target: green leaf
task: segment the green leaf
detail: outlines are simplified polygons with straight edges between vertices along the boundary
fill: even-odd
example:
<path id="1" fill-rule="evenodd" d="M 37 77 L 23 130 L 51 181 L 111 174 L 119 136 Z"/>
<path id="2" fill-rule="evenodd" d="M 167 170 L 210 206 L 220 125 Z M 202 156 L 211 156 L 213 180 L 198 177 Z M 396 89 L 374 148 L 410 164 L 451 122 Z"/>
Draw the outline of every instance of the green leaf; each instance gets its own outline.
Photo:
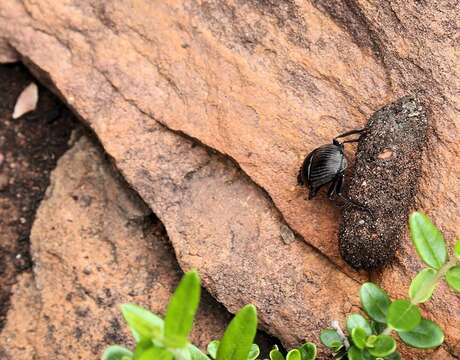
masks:
<path id="1" fill-rule="evenodd" d="M 445 278 L 448 285 L 454 290 L 458 292 L 460 292 L 460 266 L 454 266 L 447 271 L 446 276 Z"/>
<path id="2" fill-rule="evenodd" d="M 297 349 L 292 349 L 287 353 L 286 360 L 301 360 L 301 354 L 299 350 Z"/>
<path id="3" fill-rule="evenodd" d="M 433 269 L 429 268 L 425 268 L 418 273 L 412 281 L 410 287 L 409 291 L 409 295 L 413 304 L 423 303 L 430 299 L 431 296 L 437 285 L 436 279 L 437 271 Z"/>
<path id="4" fill-rule="evenodd" d="M 317 349 L 315 344 L 310 342 L 307 342 L 299 348 L 299 350 L 301 354 L 301 359 L 304 360 L 312 360 L 316 359 L 317 353 Z"/>
<path id="5" fill-rule="evenodd" d="M 422 349 L 434 348 L 442 344 L 444 340 L 444 336 L 443 332 L 439 326 L 435 323 L 431 321 L 426 319 L 422 319 L 418 326 L 407 332 L 398 332 L 399 335 L 402 341 L 411 346 Z"/>
<path id="6" fill-rule="evenodd" d="M 174 359 L 187 360 L 191 360 L 192 358 L 191 359 L 190 349 L 188 345 L 186 347 L 174 349 L 170 351 L 173 351 Z"/>
<path id="7" fill-rule="evenodd" d="M 218 340 L 213 340 L 208 344 L 207 349 L 208 354 L 210 355 L 212 359 L 216 359 L 218 347 L 219 347 L 220 341 Z"/>
<path id="8" fill-rule="evenodd" d="M 219 345 L 216 360 L 240 360 L 247 359 L 250 350 L 257 330 L 257 315 L 256 308 L 252 305 L 246 305 L 240 310 L 227 327 Z"/>
<path id="9" fill-rule="evenodd" d="M 150 349 L 155 347 L 151 339 L 144 339 L 139 342 L 136 345 L 135 351 L 133 357 L 134 359 L 138 360 L 142 354 Z"/>
<path id="10" fill-rule="evenodd" d="M 320 334 L 320 339 L 323 344 L 327 347 L 331 349 L 335 350 L 342 345 L 342 341 L 340 337 L 335 329 L 323 329 Z"/>
<path id="11" fill-rule="evenodd" d="M 394 339 L 390 336 L 386 335 L 378 335 L 373 345 L 375 345 L 373 347 L 368 349 L 369 353 L 374 356 L 377 357 L 381 357 L 381 358 L 389 355 L 395 351 L 396 349 L 396 343 Z"/>
<path id="12" fill-rule="evenodd" d="M 199 275 L 194 271 L 190 271 L 183 276 L 168 305 L 165 320 L 164 330 L 165 342 L 168 347 L 180 348 L 186 346 L 188 342 L 187 336 L 192 328 L 195 315 L 200 299 L 200 293 L 201 291 Z"/>
<path id="13" fill-rule="evenodd" d="M 149 311 L 133 304 L 123 304 L 121 308 L 123 316 L 130 328 L 136 341 L 139 342 L 144 339 L 149 339 L 153 338 L 158 339 L 162 338 L 163 330 L 164 323 L 162 319 Z"/>
<path id="14" fill-rule="evenodd" d="M 371 348 L 375 346 L 374 345 L 377 339 L 377 336 L 376 335 L 373 335 L 369 336 L 366 340 L 366 346 L 367 348 Z"/>
<path id="15" fill-rule="evenodd" d="M 189 344 L 187 348 L 189 349 L 190 357 L 191 355 L 191 360 L 209 360 L 211 359 L 202 352 L 197 347 L 192 344 Z"/>
<path id="16" fill-rule="evenodd" d="M 173 355 L 168 350 L 164 348 L 156 347 L 153 342 L 149 339 L 145 339 L 137 343 L 135 351 L 132 359 L 139 360 L 149 360 L 153 359 L 157 360 L 173 360 Z"/>
<path id="17" fill-rule="evenodd" d="M 416 327 L 420 323 L 421 319 L 421 315 L 419 309 L 408 301 L 406 300 L 397 300 L 392 302 L 388 310 L 387 323 L 393 328 L 398 331 L 409 331 Z"/>
<path id="18" fill-rule="evenodd" d="M 393 352 L 393 353 L 389 355 L 384 357 L 385 360 L 401 360 L 401 354 L 400 356 L 399 352 L 394 351 L 396 352 Z"/>
<path id="19" fill-rule="evenodd" d="M 152 347 L 147 350 L 141 353 L 138 357 L 136 355 L 136 360 L 173 360 L 173 354 L 167 350 L 163 348 L 160 348 Z"/>
<path id="20" fill-rule="evenodd" d="M 358 327 L 354 327 L 352 331 L 351 336 L 353 342 L 356 347 L 361 350 L 365 348 L 366 342 L 366 340 L 368 336 L 366 332 L 363 328 Z"/>
<path id="21" fill-rule="evenodd" d="M 131 360 L 133 355 L 132 352 L 125 348 L 121 346 L 115 345 L 108 347 L 104 352 L 101 358 L 101 360 Z"/>
<path id="22" fill-rule="evenodd" d="M 349 360 L 362 360 L 364 359 L 362 350 L 361 350 L 354 346 L 353 346 L 349 348 L 347 353 L 348 357 Z"/>
<path id="23" fill-rule="evenodd" d="M 259 346 L 256 344 L 252 344 L 248 355 L 247 360 L 255 360 L 259 356 L 260 352 Z"/>
<path id="24" fill-rule="evenodd" d="M 347 329 L 349 334 L 351 334 L 353 329 L 359 327 L 363 329 L 366 333 L 367 336 L 371 335 L 372 331 L 371 327 L 369 323 L 362 315 L 358 314 L 352 314 L 347 317 Z"/>
<path id="25" fill-rule="evenodd" d="M 440 269 L 447 259 L 447 251 L 445 241 L 441 232 L 430 220 L 425 214 L 419 212 L 415 212 L 410 215 L 409 221 L 411 238 L 417 252 L 423 261 L 429 266 L 435 269 Z"/>
<path id="26" fill-rule="evenodd" d="M 457 259 L 460 260 L 460 237 L 459 240 L 458 238 L 454 247 L 454 254 Z"/>
<path id="27" fill-rule="evenodd" d="M 279 350 L 277 346 L 275 345 L 273 349 L 271 350 L 269 354 L 270 360 L 285 360 L 283 355 L 282 354 Z"/>
<path id="28" fill-rule="evenodd" d="M 369 316 L 376 321 L 382 323 L 386 323 L 386 317 L 389 305 L 390 305 L 390 300 L 387 294 L 375 284 L 369 282 L 363 284 L 360 289 L 360 299 L 364 309 Z"/>

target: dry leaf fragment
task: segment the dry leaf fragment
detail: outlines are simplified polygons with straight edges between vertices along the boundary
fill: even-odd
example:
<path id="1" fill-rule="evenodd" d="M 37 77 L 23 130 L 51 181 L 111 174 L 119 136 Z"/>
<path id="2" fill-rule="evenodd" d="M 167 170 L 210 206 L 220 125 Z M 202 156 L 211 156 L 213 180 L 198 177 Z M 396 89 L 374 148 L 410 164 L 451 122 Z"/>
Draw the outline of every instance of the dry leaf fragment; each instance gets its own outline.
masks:
<path id="1" fill-rule="evenodd" d="M 19 96 L 15 105 L 14 110 L 12 117 L 14 119 L 16 119 L 27 113 L 36 109 L 38 101 L 38 87 L 35 83 L 31 83 L 23 90 Z"/>

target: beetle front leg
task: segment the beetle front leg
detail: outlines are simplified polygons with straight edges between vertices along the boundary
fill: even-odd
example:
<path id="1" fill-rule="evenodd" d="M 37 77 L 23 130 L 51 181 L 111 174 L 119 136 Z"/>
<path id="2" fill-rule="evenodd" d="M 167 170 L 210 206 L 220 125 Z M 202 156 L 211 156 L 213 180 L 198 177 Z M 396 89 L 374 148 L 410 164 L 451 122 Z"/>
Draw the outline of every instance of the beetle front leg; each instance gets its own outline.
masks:
<path id="1" fill-rule="evenodd" d="M 339 173 L 333 180 L 328 190 L 327 194 L 329 199 L 332 200 L 335 194 L 337 194 L 341 191 L 343 183 L 343 179 L 344 175 L 343 173 Z"/>
<path id="2" fill-rule="evenodd" d="M 366 126 L 365 128 L 352 130 L 341 134 L 337 136 L 333 139 L 333 142 L 334 144 L 339 143 L 337 139 L 349 136 L 350 135 L 357 134 L 361 134 L 367 131 L 368 129 Z M 349 140 L 342 143 L 354 142 L 359 140 L 359 138 L 355 140 Z"/>
<path id="3" fill-rule="evenodd" d="M 331 193 L 333 196 L 334 192 L 339 197 L 347 204 L 349 204 L 369 213 L 371 217 L 375 220 L 375 218 L 373 212 L 367 207 L 354 201 L 346 196 L 345 197 L 342 193 L 343 183 L 344 174 L 342 173 L 337 176 L 335 183 L 334 181 L 335 186 L 334 191 Z"/>

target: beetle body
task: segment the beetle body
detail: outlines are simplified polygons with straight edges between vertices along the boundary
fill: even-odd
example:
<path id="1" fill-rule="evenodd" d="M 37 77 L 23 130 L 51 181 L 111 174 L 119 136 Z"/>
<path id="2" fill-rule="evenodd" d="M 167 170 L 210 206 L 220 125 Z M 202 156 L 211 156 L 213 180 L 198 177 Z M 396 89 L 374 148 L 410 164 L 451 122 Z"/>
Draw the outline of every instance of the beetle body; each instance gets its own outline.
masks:
<path id="1" fill-rule="evenodd" d="M 309 188 L 309 199 L 312 199 L 316 195 L 318 190 L 324 185 L 331 183 L 333 185 L 337 185 L 338 179 L 339 178 L 343 177 L 343 174 L 347 167 L 347 160 L 344 154 L 344 145 L 336 142 L 336 143 L 324 145 L 314 150 L 306 157 L 298 174 L 298 183 L 301 185 L 307 185 Z M 335 192 L 337 186 L 333 186 L 329 191 L 327 195 L 332 196 Z"/>
<path id="2" fill-rule="evenodd" d="M 347 143 L 357 142 L 360 138 L 348 140 L 341 142 L 337 139 L 355 134 L 360 134 L 364 133 L 368 130 L 366 128 L 362 129 L 352 130 L 337 136 L 333 139 L 332 144 L 327 144 L 317 148 L 307 155 L 299 171 L 297 180 L 299 185 L 309 186 L 309 199 L 315 197 L 319 189 L 326 184 L 331 184 L 327 194 L 330 199 L 337 196 L 347 203 L 351 204 L 366 211 L 370 211 L 365 207 L 355 202 L 342 194 L 343 181 L 345 172 L 347 168 L 348 163 L 344 153 L 344 144 Z"/>

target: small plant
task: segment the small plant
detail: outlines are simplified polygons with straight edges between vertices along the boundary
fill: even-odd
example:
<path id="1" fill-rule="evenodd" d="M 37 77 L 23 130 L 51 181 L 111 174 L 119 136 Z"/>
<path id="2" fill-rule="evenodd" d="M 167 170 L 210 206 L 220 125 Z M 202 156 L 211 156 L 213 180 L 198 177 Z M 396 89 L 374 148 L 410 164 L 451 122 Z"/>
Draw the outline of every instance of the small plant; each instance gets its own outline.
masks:
<path id="1" fill-rule="evenodd" d="M 118 345 L 108 347 L 102 356 L 102 360 L 209 360 L 210 358 L 189 342 L 188 338 L 199 303 L 201 290 L 199 276 L 194 270 L 185 274 L 179 284 L 168 305 L 164 320 L 145 309 L 131 304 L 122 305 L 122 312 L 137 344 L 133 351 Z M 259 349 L 253 342 L 257 329 L 257 316 L 255 306 L 247 305 L 237 313 L 228 326 L 221 341 L 211 343 L 208 348 L 212 353 L 213 358 L 217 360 L 238 360 L 255 359 L 258 355 Z"/>
<path id="2" fill-rule="evenodd" d="M 396 341 L 392 336 L 395 331 L 401 340 L 408 345 L 415 348 L 424 349 L 434 348 L 442 344 L 444 340 L 444 334 L 440 327 L 432 321 L 423 318 L 417 305 L 430 299 L 440 280 L 444 279 L 453 290 L 460 292 L 460 239 L 456 243 L 454 249 L 454 258 L 448 261 L 446 243 L 440 230 L 434 226 L 425 214 L 416 211 L 409 218 L 410 235 L 416 250 L 422 261 L 428 266 L 420 271 L 411 282 L 407 299 L 391 301 L 387 294 L 373 283 L 364 283 L 360 290 L 360 298 L 363 309 L 367 314 L 370 320 L 359 314 L 352 314 L 348 316 L 346 324 L 348 336 L 344 335 L 337 323 L 334 328 L 322 330 L 320 337 L 322 343 L 333 351 L 334 355 L 333 359 L 347 359 L 351 360 L 372 359 L 401 359 L 400 354 L 396 350 Z"/>
<path id="3" fill-rule="evenodd" d="M 416 212 L 410 216 L 409 223 L 411 238 L 417 252 L 424 263 L 429 266 L 420 271 L 411 282 L 407 299 L 391 301 L 387 294 L 375 284 L 369 282 L 362 285 L 360 292 L 361 305 L 368 318 L 357 313 L 349 315 L 346 322 L 348 336 L 344 334 L 338 323 L 334 321 L 333 328 L 322 330 L 320 337 L 322 343 L 333 351 L 333 359 L 365 360 L 372 359 L 398 360 L 402 358 L 396 350 L 396 342 L 392 335 L 396 332 L 401 340 L 409 346 L 421 349 L 427 349 L 439 346 L 444 340 L 444 334 L 440 327 L 432 321 L 423 318 L 417 305 L 430 299 L 440 280 L 444 279 L 453 290 L 460 292 L 460 239 L 456 243 L 454 249 L 454 258 L 448 261 L 446 245 L 442 233 L 434 226 L 426 215 Z M 253 343 L 257 328 L 257 315 L 254 305 L 246 305 L 240 310 L 227 327 L 221 340 L 215 340 L 209 343 L 207 348 L 208 356 L 189 342 L 188 338 L 199 302 L 201 289 L 199 275 L 194 271 L 186 273 L 180 282 L 168 305 L 165 320 L 142 308 L 131 304 L 122 305 L 122 313 L 132 332 L 136 345 L 133 351 L 118 345 L 110 346 L 103 355 L 101 360 L 257 360 L 260 354 L 259 347 Z M 312 343 L 306 343 L 300 347 L 291 350 L 284 356 L 276 345 L 269 355 L 270 360 L 315 360 L 317 353 L 316 346 Z"/>

